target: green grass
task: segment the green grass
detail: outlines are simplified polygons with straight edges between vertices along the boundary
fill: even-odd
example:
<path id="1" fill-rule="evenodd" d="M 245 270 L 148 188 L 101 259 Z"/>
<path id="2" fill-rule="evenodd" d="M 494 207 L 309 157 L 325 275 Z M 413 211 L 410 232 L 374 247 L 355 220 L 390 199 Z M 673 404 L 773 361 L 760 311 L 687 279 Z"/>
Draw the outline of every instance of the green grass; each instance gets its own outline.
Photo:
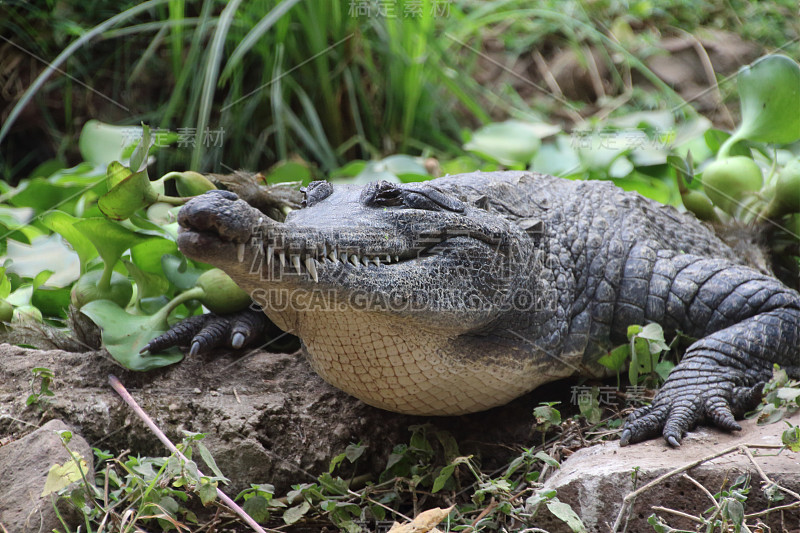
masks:
<path id="1" fill-rule="evenodd" d="M 394 153 L 451 156 L 462 154 L 463 131 L 508 116 L 544 121 L 554 117 L 570 126 L 586 115 L 584 104 L 555 99 L 537 91 L 533 98 L 520 96 L 505 75 L 482 85 L 474 80 L 489 38 L 503 44 L 502 64 L 509 68 L 535 51 L 575 50 L 581 58 L 587 45 L 598 49 L 609 73 L 610 96 L 625 94 L 630 71 L 638 71 L 657 87 L 649 92 L 634 90 L 618 112 L 666 106 L 677 101 L 673 91 L 655 78 L 640 62 L 657 38 L 677 27 L 692 33 L 700 27 L 725 29 L 791 55 L 799 51 L 792 0 L 751 3 L 738 0 L 690 2 L 684 0 L 615 2 L 574 0 L 531 3 L 524 0 L 421 2 L 421 16 L 404 16 L 413 3 L 397 0 L 393 17 L 357 15 L 350 10 L 364 1 L 259 0 L 229 3 L 218 0 L 152 0 L 144 10 L 135 2 L 119 3 L 103 0 L 84 6 L 53 2 L 8 2 L 0 6 L 0 30 L 12 40 L 47 61 L 62 58 L 61 68 L 71 77 L 55 74 L 28 91 L 38 138 L 20 127 L 20 119 L 3 121 L 12 134 L 0 151 L 1 177 L 16 181 L 49 155 L 74 163 L 76 134 L 89 117 L 120 124 L 146 123 L 173 131 L 196 132 L 194 142 L 158 161 L 158 173 L 184 168 L 225 172 L 235 168 L 265 169 L 280 161 L 298 157 L 319 166 L 318 177 L 355 158 L 370 159 Z M 47 67 L 16 49 L 26 66 L 18 75 L 28 83 Z M 614 28 L 632 27 L 637 45 L 619 44 L 612 36 Z M 220 144 L 205 142 L 205 128 L 223 136 Z M 87 47 L 91 31 L 98 34 Z"/>

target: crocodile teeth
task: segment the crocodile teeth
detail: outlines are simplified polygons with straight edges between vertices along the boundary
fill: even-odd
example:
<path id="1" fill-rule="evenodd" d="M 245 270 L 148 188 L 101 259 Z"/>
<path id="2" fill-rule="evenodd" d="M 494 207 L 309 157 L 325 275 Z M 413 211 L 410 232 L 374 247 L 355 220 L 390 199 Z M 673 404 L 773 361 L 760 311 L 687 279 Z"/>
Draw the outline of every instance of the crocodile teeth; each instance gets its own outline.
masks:
<path id="1" fill-rule="evenodd" d="M 362 257 L 361 260 L 362 263 L 365 267 L 369 265 L 369 259 L 366 257 Z"/>
<path id="2" fill-rule="evenodd" d="M 395 262 L 399 262 L 399 256 L 395 255 L 394 258 Z"/>
<path id="3" fill-rule="evenodd" d="M 358 259 L 358 257 L 354 254 L 350 256 L 350 262 L 355 266 L 360 266 Z"/>
<path id="4" fill-rule="evenodd" d="M 240 264 L 244 261 L 245 249 L 245 245 L 244 243 L 240 243 L 237 248 L 237 259 Z"/>
<path id="5" fill-rule="evenodd" d="M 270 245 L 267 247 L 266 258 L 268 268 L 270 268 L 273 262 L 274 256 L 274 247 Z"/>
<path id="6" fill-rule="evenodd" d="M 391 263 L 391 256 L 387 254 L 384 261 L 387 263 Z"/>
<path id="7" fill-rule="evenodd" d="M 279 254 L 279 259 L 281 267 L 285 267 L 286 263 L 286 260 L 285 253 L 281 252 Z"/>
<path id="8" fill-rule="evenodd" d="M 302 274 L 302 270 L 300 260 L 300 256 L 298 255 L 291 255 L 290 257 L 292 264 L 297 272 L 298 274 Z"/>
<path id="9" fill-rule="evenodd" d="M 349 259 L 346 253 L 345 254 L 344 252 L 339 254 L 340 258 L 340 261 L 344 263 L 347 263 Z"/>
<path id="10" fill-rule="evenodd" d="M 335 252 L 333 251 L 332 250 L 328 256 L 332 262 L 336 263 L 339 262 L 338 258 Z"/>
<path id="11" fill-rule="evenodd" d="M 381 265 L 380 259 L 376 256 L 372 259 L 372 261 L 376 266 L 380 267 Z"/>
<path id="12" fill-rule="evenodd" d="M 328 254 L 328 249 L 327 244 L 324 244 L 323 246 L 322 257 L 326 257 Z"/>
<path id="13" fill-rule="evenodd" d="M 315 282 L 318 282 L 318 275 L 316 267 L 316 262 L 312 257 L 308 257 L 305 262 L 306 268 Z"/>

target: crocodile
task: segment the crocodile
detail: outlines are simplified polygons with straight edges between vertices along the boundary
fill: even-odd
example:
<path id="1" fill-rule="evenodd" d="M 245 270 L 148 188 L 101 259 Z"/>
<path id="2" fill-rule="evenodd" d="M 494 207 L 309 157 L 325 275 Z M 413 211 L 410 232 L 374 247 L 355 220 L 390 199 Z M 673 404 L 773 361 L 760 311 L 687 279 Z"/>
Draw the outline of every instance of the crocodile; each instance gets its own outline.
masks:
<path id="1" fill-rule="evenodd" d="M 574 181 L 532 172 L 487 172 L 448 176 L 426 182 L 399 184 L 382 181 L 361 186 L 315 181 L 305 187 L 303 204 L 279 223 L 228 191 L 211 191 L 188 202 L 179 213 L 179 248 L 186 256 L 222 268 L 260 308 L 225 317 L 204 314 L 147 345 L 151 351 L 173 343 L 191 344 L 193 354 L 223 342 L 239 349 L 269 322 L 301 339 L 302 349 L 314 370 L 327 382 L 375 407 L 415 415 L 457 415 L 485 410 L 506 403 L 548 382 L 572 376 L 604 377 L 610 372 L 597 361 L 613 347 L 625 342 L 629 325 L 659 323 L 667 335 L 680 333 L 694 339 L 651 403 L 631 413 L 620 432 L 623 446 L 662 435 L 669 445 L 678 446 L 687 432 L 703 421 L 727 430 L 741 430 L 735 419 L 756 405 L 776 363 L 793 376 L 800 376 L 800 295 L 771 276 L 746 265 L 713 231 L 690 215 L 603 181 Z"/>

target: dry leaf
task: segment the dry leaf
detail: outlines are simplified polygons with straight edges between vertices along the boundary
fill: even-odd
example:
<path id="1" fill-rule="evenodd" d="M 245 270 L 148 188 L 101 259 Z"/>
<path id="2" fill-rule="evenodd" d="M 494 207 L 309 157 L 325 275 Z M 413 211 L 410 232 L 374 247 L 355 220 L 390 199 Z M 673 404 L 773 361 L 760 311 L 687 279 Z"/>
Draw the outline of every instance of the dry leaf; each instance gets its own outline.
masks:
<path id="1" fill-rule="evenodd" d="M 445 509 L 439 508 L 430 509 L 419 514 L 410 522 L 405 524 L 394 523 L 388 533 L 442 533 L 434 527 L 447 517 L 454 507 L 454 506 Z"/>

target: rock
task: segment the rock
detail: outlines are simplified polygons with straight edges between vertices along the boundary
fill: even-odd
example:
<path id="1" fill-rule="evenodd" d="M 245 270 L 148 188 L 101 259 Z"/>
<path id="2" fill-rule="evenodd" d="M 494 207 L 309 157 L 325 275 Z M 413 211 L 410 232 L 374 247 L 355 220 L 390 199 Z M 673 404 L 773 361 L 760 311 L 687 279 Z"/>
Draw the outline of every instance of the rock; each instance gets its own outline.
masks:
<path id="1" fill-rule="evenodd" d="M 556 490 L 558 499 L 569 504 L 582 519 L 589 532 L 608 532 L 614 523 L 624 498 L 629 493 L 662 475 L 691 462 L 741 444 L 780 446 L 780 437 L 786 426 L 782 423 L 758 427 L 753 420 L 741 421 L 743 431 L 730 434 L 710 428 L 701 428 L 688 434 L 679 449 L 671 449 L 661 438 L 621 449 L 616 441 L 581 449 L 563 462 L 560 469 L 545 482 L 545 488 Z M 713 505 L 711 500 L 696 486 L 679 474 L 666 480 L 638 497 L 634 503 L 627 532 L 653 531 L 646 518 L 653 513 L 651 506 L 663 506 L 698 516 Z M 743 452 L 734 452 L 701 464 L 686 472 L 714 494 L 731 485 L 740 474 L 748 473 L 751 477 L 751 489 L 745 505 L 745 514 L 767 509 L 760 476 L 753 464 Z M 800 454 L 784 450 L 778 455 L 776 449 L 751 448 L 755 460 L 770 480 L 797 492 L 800 487 Z M 800 526 L 800 509 L 791 509 L 782 514 L 775 512 L 761 519 L 775 531 L 797 531 Z M 564 523 L 552 517 L 543 517 L 536 525 L 553 533 L 571 533 Z M 697 525 L 685 519 L 659 512 L 671 527 L 693 530 Z M 639 468 L 635 488 L 630 474 L 635 467 Z M 795 425 L 800 424 L 800 413 L 788 420 Z M 793 500 L 788 496 L 784 503 L 789 503 Z M 548 514 L 546 510 L 540 510 L 540 514 Z"/>
<path id="2" fill-rule="evenodd" d="M 55 464 L 62 465 L 70 460 L 70 456 L 62 444 L 56 431 L 72 430 L 60 420 L 51 420 L 28 435 L 0 447 L 0 527 L 0 531 L 11 533 L 20 533 L 50 531 L 54 528 L 64 529 L 57 517 L 51 501 L 52 495 L 41 496 L 51 467 Z M 74 434 L 69 446 L 72 451 L 81 455 L 88 463 L 91 472 L 93 453 L 87 442 L 81 436 Z M 66 509 L 59 505 L 59 509 L 63 516 Z"/>

